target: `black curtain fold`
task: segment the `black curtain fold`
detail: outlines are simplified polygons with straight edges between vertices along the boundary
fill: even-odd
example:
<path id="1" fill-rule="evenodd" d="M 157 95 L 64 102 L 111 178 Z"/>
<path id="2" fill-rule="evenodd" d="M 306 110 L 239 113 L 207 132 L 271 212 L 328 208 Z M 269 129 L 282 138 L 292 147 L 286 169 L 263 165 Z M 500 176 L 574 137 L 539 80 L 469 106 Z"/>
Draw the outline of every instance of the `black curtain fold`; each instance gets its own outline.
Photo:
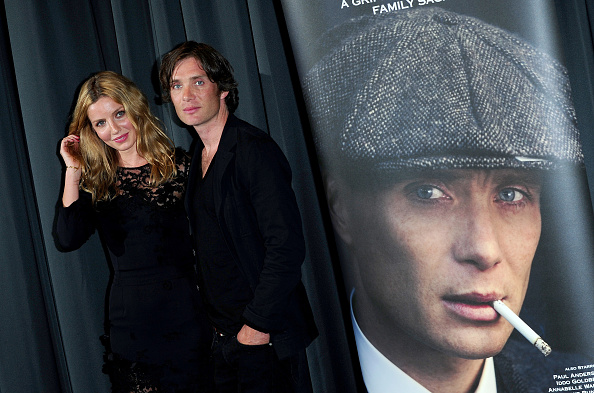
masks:
<path id="1" fill-rule="evenodd" d="M 343 296 L 344 292 L 307 118 L 281 6 L 274 0 L 129 0 L 125 1 L 75 0 L 52 2 L 37 0 L 0 0 L 0 252 L 0 392 L 109 392 L 108 378 L 101 373 L 103 347 L 98 340 L 104 329 L 104 307 L 109 271 L 101 241 L 96 234 L 79 250 L 67 253 L 57 250 L 52 234 L 56 206 L 60 198 L 63 165 L 58 154 L 58 141 L 65 136 L 69 117 L 81 82 L 94 72 L 107 69 L 122 73 L 133 80 L 145 92 L 154 111 L 161 118 L 175 144 L 190 150 L 195 135 L 177 120 L 172 105 L 160 103 L 157 73 L 160 56 L 187 39 L 206 42 L 220 50 L 234 66 L 240 94 L 238 116 L 270 133 L 286 153 L 294 174 L 293 183 L 301 210 L 308 251 L 303 273 L 321 335 L 308 350 L 315 392 L 356 392 L 359 377 L 353 366 L 354 346 L 349 341 L 351 326 Z M 562 36 L 570 49 L 566 55 L 576 99 L 576 111 L 585 124 L 593 124 L 592 73 L 594 60 L 591 31 L 592 0 L 557 1 Z M 589 130 L 582 130 L 590 178 L 593 173 L 594 134 Z M 311 14 L 302 17 L 317 18 L 313 4 Z"/>
<path id="2" fill-rule="evenodd" d="M 0 119 L 2 126 L 2 142 L 0 146 L 0 218 L 1 226 L 0 241 L 0 317 L 0 392 L 21 391 L 34 391 L 42 387 L 48 392 L 61 392 L 60 386 L 67 385 L 66 360 L 63 353 L 60 331 L 52 298 L 52 291 L 39 222 L 24 129 L 20 112 L 6 17 L 3 6 L 0 10 Z"/>
<path id="3" fill-rule="evenodd" d="M 92 73 L 106 69 L 122 73 L 139 85 L 177 145 L 190 149 L 194 133 L 180 124 L 171 105 L 160 103 L 157 73 L 159 58 L 174 46 L 188 39 L 207 42 L 221 51 L 234 66 L 240 93 L 238 116 L 271 133 L 287 154 L 294 172 L 294 182 L 302 212 L 308 247 L 308 257 L 302 270 L 323 335 L 310 348 L 312 374 L 316 391 L 354 391 L 350 383 L 350 351 L 344 335 L 344 328 L 317 190 L 303 129 L 302 117 L 283 45 L 280 19 L 273 1 L 194 1 L 138 0 L 104 2 L 98 0 L 58 2 L 5 0 L 1 4 L 6 15 L 2 61 L 4 102 L 2 116 L 3 124 L 10 124 L 11 134 L 3 134 L 3 148 L 21 149 L 21 167 L 30 169 L 13 173 L 16 152 L 2 154 L 0 179 L 10 193 L 2 193 L 4 212 L 10 219 L 3 220 L 0 238 L 9 242 L 1 242 L 0 255 L 3 261 L 10 261 L 10 269 L 0 277 L 2 292 L 2 339 L 11 344 L 1 349 L 0 392 L 56 392 L 109 391 L 108 379 L 101 372 L 103 349 L 98 339 L 104 330 L 104 308 L 109 271 L 101 241 L 95 234 L 80 250 L 64 253 L 57 249 L 52 236 L 56 206 L 59 202 L 63 167 L 58 152 L 58 142 L 66 134 L 69 116 L 81 83 Z"/>

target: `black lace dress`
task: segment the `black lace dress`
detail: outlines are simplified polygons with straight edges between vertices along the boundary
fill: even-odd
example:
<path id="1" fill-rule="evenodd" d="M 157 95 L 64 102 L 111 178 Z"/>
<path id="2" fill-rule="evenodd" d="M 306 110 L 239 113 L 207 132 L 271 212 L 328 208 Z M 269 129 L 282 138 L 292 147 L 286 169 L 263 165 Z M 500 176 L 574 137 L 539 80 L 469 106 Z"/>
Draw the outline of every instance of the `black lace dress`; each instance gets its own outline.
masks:
<path id="1" fill-rule="evenodd" d="M 67 250 L 79 248 L 96 229 L 109 252 L 113 275 L 109 298 L 109 330 L 103 341 L 107 348 L 104 369 L 111 377 L 113 392 L 197 392 L 210 391 L 212 372 L 208 361 L 212 332 L 198 291 L 193 254 L 183 202 L 190 158 L 179 148 L 176 153 L 177 178 L 156 188 L 149 187 L 150 166 L 118 169 L 117 196 L 108 202 L 101 202 L 94 208 L 89 194 L 83 192 L 78 200 L 67 208 L 59 208 L 56 232 L 60 245 Z"/>

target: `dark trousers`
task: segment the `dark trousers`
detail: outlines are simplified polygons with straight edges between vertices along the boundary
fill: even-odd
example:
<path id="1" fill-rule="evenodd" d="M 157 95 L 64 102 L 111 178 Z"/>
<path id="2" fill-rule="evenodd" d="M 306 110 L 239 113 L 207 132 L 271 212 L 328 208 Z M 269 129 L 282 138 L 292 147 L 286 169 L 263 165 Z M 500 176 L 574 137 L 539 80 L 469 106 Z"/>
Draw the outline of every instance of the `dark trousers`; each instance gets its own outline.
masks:
<path id="1" fill-rule="evenodd" d="M 213 344 L 213 354 L 215 371 L 214 375 L 217 393 L 311 393 L 312 389 L 305 349 L 292 356 L 279 360 L 271 344 L 253 346 L 240 344 L 234 335 L 221 336 L 216 334 Z"/>

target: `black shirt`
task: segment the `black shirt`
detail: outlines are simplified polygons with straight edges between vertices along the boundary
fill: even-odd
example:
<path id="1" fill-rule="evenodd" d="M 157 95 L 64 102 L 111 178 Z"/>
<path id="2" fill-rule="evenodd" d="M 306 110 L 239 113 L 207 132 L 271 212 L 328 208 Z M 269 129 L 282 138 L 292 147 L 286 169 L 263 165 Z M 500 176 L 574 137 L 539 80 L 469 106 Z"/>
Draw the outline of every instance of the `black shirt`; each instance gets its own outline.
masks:
<path id="1" fill-rule="evenodd" d="M 194 190 L 194 209 L 193 213 L 197 220 L 197 242 L 198 262 L 201 287 L 207 306 L 208 315 L 216 329 L 227 334 L 235 334 L 243 327 L 242 315 L 245 307 L 254 295 L 227 245 L 217 219 L 216 214 L 213 195 L 213 176 L 210 175 L 210 171 L 216 158 L 216 153 L 207 173 Z"/>

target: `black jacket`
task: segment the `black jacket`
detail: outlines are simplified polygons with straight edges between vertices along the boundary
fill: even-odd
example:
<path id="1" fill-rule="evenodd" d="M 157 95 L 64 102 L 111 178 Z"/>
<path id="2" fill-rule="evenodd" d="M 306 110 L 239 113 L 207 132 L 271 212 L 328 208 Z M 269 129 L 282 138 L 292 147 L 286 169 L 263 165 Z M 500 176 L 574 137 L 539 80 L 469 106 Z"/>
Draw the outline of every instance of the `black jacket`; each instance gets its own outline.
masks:
<path id="1" fill-rule="evenodd" d="M 214 185 L 213 193 L 218 222 L 230 251 L 253 291 L 253 299 L 246 305 L 243 316 L 251 326 L 258 327 L 271 334 L 271 340 L 278 356 L 282 358 L 306 347 L 317 334 L 311 310 L 301 279 L 301 268 L 305 255 L 305 249 L 301 220 L 295 196 L 291 184 L 291 172 L 288 162 L 279 147 L 268 134 L 230 114 L 224 128 L 213 165 L 210 169 Z M 197 146 L 191 167 L 187 191 L 186 208 L 189 215 L 191 232 L 199 224 L 193 216 L 193 189 L 201 176 L 201 146 Z"/>
<path id="2" fill-rule="evenodd" d="M 581 355 L 561 352 L 554 349 L 548 357 L 543 356 L 534 346 L 522 338 L 509 340 L 501 352 L 494 357 L 498 393 L 538 393 L 549 392 L 549 388 L 563 388 L 565 385 L 557 385 L 554 375 L 566 375 L 570 377 L 572 373 L 589 372 L 594 368 L 578 369 L 578 366 L 585 366 L 592 365 L 592 359 Z M 566 368 L 576 367 L 576 371 L 567 371 Z M 576 378 L 569 378 L 570 381 Z"/>

